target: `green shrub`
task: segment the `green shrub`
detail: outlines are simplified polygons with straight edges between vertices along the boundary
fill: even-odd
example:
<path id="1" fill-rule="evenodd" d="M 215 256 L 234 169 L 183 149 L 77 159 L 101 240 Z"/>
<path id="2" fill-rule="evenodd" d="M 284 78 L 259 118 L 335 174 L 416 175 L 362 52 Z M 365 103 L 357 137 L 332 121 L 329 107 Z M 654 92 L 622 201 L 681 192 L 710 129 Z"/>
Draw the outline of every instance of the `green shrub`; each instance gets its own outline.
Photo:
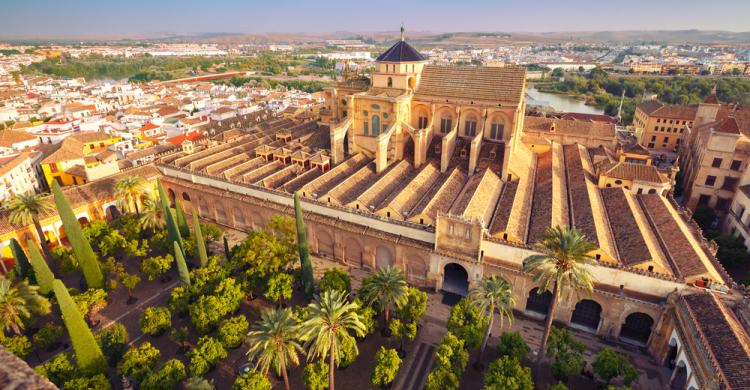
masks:
<path id="1" fill-rule="evenodd" d="M 521 366 L 518 360 L 509 356 L 503 356 L 491 363 L 485 376 L 483 390 L 534 390 L 534 384 L 532 380 L 530 368 Z"/>
<path id="2" fill-rule="evenodd" d="M 240 376 L 238 376 L 232 386 L 232 390 L 271 390 L 272 388 L 271 384 L 265 376 L 256 371 L 250 371 L 245 373 Z"/>
<path id="3" fill-rule="evenodd" d="M 319 282 L 318 287 L 321 293 L 326 291 L 337 290 L 343 291 L 348 295 L 351 291 L 351 281 L 348 273 L 344 270 L 336 268 L 327 269 Z"/>
<path id="4" fill-rule="evenodd" d="M 69 381 L 65 383 L 62 389 L 65 390 L 88 390 L 92 389 L 101 390 L 111 390 L 111 385 L 107 378 L 104 374 L 99 374 L 89 377 L 79 377 Z"/>
<path id="5" fill-rule="evenodd" d="M 303 373 L 303 382 L 306 388 L 310 390 L 324 390 L 329 388 L 329 366 L 324 360 L 320 360 L 314 363 L 310 363 L 305 366 Z"/>
<path id="6" fill-rule="evenodd" d="M 72 357 L 69 353 L 63 352 L 41 365 L 35 367 L 36 372 L 45 377 L 60 388 L 63 384 L 80 376 L 80 373 L 77 367 L 71 362 Z"/>
<path id="7" fill-rule="evenodd" d="M 451 313 L 447 325 L 448 330 L 456 336 L 465 341 L 465 346 L 468 350 L 479 348 L 483 340 L 486 329 L 488 325 L 488 317 L 482 315 L 477 307 L 471 305 L 467 299 L 461 299 L 458 304 L 454 305 L 451 309 Z"/>
<path id="8" fill-rule="evenodd" d="M 172 311 L 177 314 L 185 314 L 188 310 L 188 306 L 190 299 L 190 295 L 186 288 L 182 286 L 178 286 L 173 289 L 170 293 L 170 297 L 168 303 L 169 306 Z"/>
<path id="9" fill-rule="evenodd" d="M 47 350 L 56 345 L 59 345 L 64 331 L 62 326 L 52 323 L 48 323 L 43 326 L 33 335 L 32 340 L 33 346 L 39 350 Z"/>
<path id="10" fill-rule="evenodd" d="M 201 296 L 198 301 L 188 306 L 188 309 L 191 321 L 194 327 L 202 334 L 206 334 L 216 327 L 226 311 L 221 300 L 215 296 L 210 295 L 208 296 Z"/>
<path id="11" fill-rule="evenodd" d="M 460 379 L 465 369 L 469 357 L 464 345 L 464 340 L 457 337 L 449 331 L 438 346 L 435 356 L 436 367 L 428 374 L 426 385 L 426 390 L 457 390 L 460 384 Z"/>
<path id="12" fill-rule="evenodd" d="M 398 314 L 402 321 L 406 322 L 417 323 L 425 313 L 427 305 L 427 294 L 414 287 L 407 287 L 406 301 L 402 306 L 397 308 Z"/>
<path id="13" fill-rule="evenodd" d="M 375 361 L 376 363 L 371 376 L 371 381 L 374 386 L 386 386 L 393 382 L 401 364 L 401 359 L 395 349 L 385 349 L 382 345 L 375 356 Z"/>
<path id="14" fill-rule="evenodd" d="M 32 345 L 28 338 L 24 335 L 4 336 L 0 333 L 0 343 L 9 351 L 15 355 L 22 359 L 26 357 L 31 351 Z"/>
<path id="15" fill-rule="evenodd" d="M 120 323 L 114 323 L 113 325 L 100 331 L 96 338 L 110 365 L 117 365 L 125 352 L 128 350 L 128 335 L 125 326 Z"/>
<path id="16" fill-rule="evenodd" d="M 572 375 L 579 374 L 583 369 L 585 365 L 583 354 L 585 347 L 582 343 L 574 339 L 572 335 L 565 329 L 561 328 L 553 327 L 549 337 L 546 354 L 552 361 L 551 368 L 554 378 L 562 382 Z"/>
<path id="17" fill-rule="evenodd" d="M 186 370 L 184 364 L 179 359 L 170 359 L 164 364 L 162 368 L 157 371 L 153 372 L 147 376 L 140 386 L 140 390 L 170 390 L 175 388 L 186 376 Z"/>
<path id="18" fill-rule="evenodd" d="M 215 388 L 214 383 L 213 385 L 213 380 L 209 380 L 204 378 L 196 377 L 189 377 L 183 384 L 185 390 L 214 390 Z"/>
<path id="19" fill-rule="evenodd" d="M 238 315 L 223 321 L 219 327 L 218 336 L 219 339 L 226 348 L 235 348 L 241 345 L 249 329 L 249 323 L 244 315 Z"/>
<path id="20" fill-rule="evenodd" d="M 164 256 L 160 256 L 150 257 L 143 260 L 141 264 L 141 271 L 147 276 L 148 280 L 154 280 L 165 274 L 170 269 L 173 262 L 174 262 L 174 258 L 171 254 L 167 254 Z"/>
<path id="21" fill-rule="evenodd" d="M 500 356 L 508 356 L 516 359 L 520 362 L 523 362 L 530 350 L 530 349 L 520 333 L 521 332 L 505 332 L 501 335 L 499 344 L 497 348 Z"/>
<path id="22" fill-rule="evenodd" d="M 140 346 L 131 348 L 124 354 L 118 365 L 118 373 L 122 376 L 127 376 L 140 381 L 150 374 L 155 367 L 161 356 L 160 351 L 156 348 L 152 346 L 150 342 L 143 342 Z"/>
<path id="23" fill-rule="evenodd" d="M 634 382 L 638 377 L 638 371 L 625 355 L 613 351 L 605 347 L 597 354 L 592 366 L 595 373 L 608 385 L 615 377 L 622 377 L 624 385 L 628 386 Z"/>
<path id="24" fill-rule="evenodd" d="M 190 361 L 189 365 L 190 371 L 193 376 L 202 376 L 212 369 L 220 359 L 226 358 L 229 355 L 220 342 L 214 338 L 206 336 L 204 336 L 199 339 L 197 347 L 188 354 Z"/>
<path id="25" fill-rule="evenodd" d="M 171 314 L 168 308 L 164 307 L 148 307 L 144 312 L 140 319 L 139 324 L 143 333 L 152 336 L 156 336 L 160 335 L 172 325 Z"/>
<path id="26" fill-rule="evenodd" d="M 280 302 L 283 300 L 291 299 L 293 292 L 293 278 L 291 275 L 284 273 L 278 273 L 271 276 L 266 283 L 266 288 L 263 294 L 265 298 L 266 298 L 273 302 Z"/>
<path id="27" fill-rule="evenodd" d="M 340 358 L 338 367 L 341 368 L 347 367 L 355 361 L 359 354 L 355 338 L 351 336 L 343 337 L 339 346 L 340 350 Z"/>
<path id="28" fill-rule="evenodd" d="M 361 300 L 358 298 L 353 301 L 360 306 L 356 311 L 360 321 L 365 325 L 365 334 L 370 334 L 374 333 L 377 327 L 376 319 L 378 315 L 377 311 L 370 305 L 364 305 Z"/>

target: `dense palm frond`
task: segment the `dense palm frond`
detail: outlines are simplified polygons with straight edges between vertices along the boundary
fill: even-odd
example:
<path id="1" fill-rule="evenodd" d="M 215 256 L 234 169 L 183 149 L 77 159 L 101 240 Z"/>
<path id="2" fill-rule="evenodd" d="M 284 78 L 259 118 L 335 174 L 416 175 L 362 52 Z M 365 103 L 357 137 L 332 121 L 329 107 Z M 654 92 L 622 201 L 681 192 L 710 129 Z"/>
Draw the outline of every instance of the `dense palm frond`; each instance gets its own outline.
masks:
<path id="1" fill-rule="evenodd" d="M 468 296 L 470 304 L 478 308 L 484 315 L 491 316 L 496 310 L 501 314 L 501 327 L 506 316 L 511 322 L 513 318 L 513 309 L 515 302 L 511 284 L 497 275 L 482 278 L 475 287 L 470 290 Z"/>
<path id="2" fill-rule="evenodd" d="M 248 342 L 250 347 L 247 353 L 249 359 L 251 360 L 257 357 L 257 366 L 264 375 L 273 367 L 278 375 L 282 375 L 282 370 L 286 370 L 290 363 L 295 365 L 299 364 L 299 357 L 298 353 L 303 351 L 301 346 L 297 341 L 299 328 L 296 318 L 290 309 L 270 309 L 262 312 L 260 319 L 248 334 Z"/>
<path id="3" fill-rule="evenodd" d="M 33 224 L 40 214 L 54 210 L 54 206 L 50 199 L 31 191 L 26 193 L 14 196 L 8 203 L 8 208 L 10 211 L 8 219 L 12 224 L 24 226 Z"/>
<path id="4" fill-rule="evenodd" d="M 362 285 L 359 291 L 359 295 L 365 303 L 372 304 L 377 303 L 385 313 L 385 320 L 388 321 L 390 311 L 400 306 L 406 301 L 408 288 L 405 277 L 401 271 L 392 266 L 388 266 L 379 270 L 371 276 L 363 280 Z"/>
<path id="5" fill-rule="evenodd" d="M 138 212 L 138 207 L 137 203 L 146 190 L 145 181 L 141 176 L 128 176 L 120 179 L 114 184 L 114 194 L 119 206 L 123 209 L 127 209 L 133 212 Z"/>
<path id="6" fill-rule="evenodd" d="M 140 210 L 140 214 L 139 221 L 142 228 L 147 229 L 155 230 L 164 226 L 164 210 L 159 200 L 152 197 L 148 197 L 143 202 L 142 210 Z"/>
<path id="7" fill-rule="evenodd" d="M 31 286 L 25 281 L 13 285 L 12 281 L 4 278 L 0 278 L 0 332 L 11 331 L 19 335 L 24 327 L 24 321 L 31 318 L 32 314 L 47 314 L 50 310 L 50 302 L 38 293 L 38 286 Z"/>
<path id="8" fill-rule="evenodd" d="M 308 307 L 308 319 L 300 325 L 300 338 L 304 343 L 304 347 L 307 351 L 308 360 L 332 356 L 337 365 L 340 360 L 340 348 L 341 340 L 346 337 L 352 337 L 349 332 L 353 332 L 360 337 L 364 337 L 366 329 L 365 325 L 361 322 L 356 312 L 360 305 L 347 301 L 345 293 L 337 290 L 325 291 L 321 296 L 316 296 Z"/>
<path id="9" fill-rule="evenodd" d="M 569 289 L 579 292 L 584 291 L 591 295 L 593 288 L 592 276 L 585 267 L 596 263 L 595 259 L 588 254 L 597 248 L 582 234 L 578 230 L 567 227 L 549 227 L 545 233 L 543 241 L 534 246 L 541 254 L 528 256 L 524 261 L 524 272 L 531 274 L 533 279 L 539 286 L 539 292 L 553 291 L 556 284 L 558 297 L 562 296 Z"/>

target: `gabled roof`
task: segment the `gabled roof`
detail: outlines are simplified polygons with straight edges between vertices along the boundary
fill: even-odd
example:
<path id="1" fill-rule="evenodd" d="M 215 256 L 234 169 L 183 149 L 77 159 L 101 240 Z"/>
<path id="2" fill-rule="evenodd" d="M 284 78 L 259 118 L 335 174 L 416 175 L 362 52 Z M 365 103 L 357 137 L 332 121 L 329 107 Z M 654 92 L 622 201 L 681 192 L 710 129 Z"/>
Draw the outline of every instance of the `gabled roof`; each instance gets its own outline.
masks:
<path id="1" fill-rule="evenodd" d="M 375 61 L 384 62 L 415 62 L 424 61 L 427 59 L 410 45 L 403 40 L 401 40 L 394 45 L 379 56 Z"/>
<path id="2" fill-rule="evenodd" d="M 11 148 L 14 144 L 28 141 L 32 141 L 36 139 L 36 137 L 24 131 L 20 131 L 8 129 L 6 130 L 0 131 L 0 146 L 5 147 Z"/>
<path id="3" fill-rule="evenodd" d="M 649 115 L 653 112 L 662 107 L 662 103 L 661 103 L 656 100 L 647 100 L 637 105 L 637 108 Z"/>
<path id="4" fill-rule="evenodd" d="M 710 354 L 709 358 L 714 368 L 721 372 L 717 376 L 724 389 L 747 389 L 750 385 L 750 343 L 750 339 L 734 313 L 713 294 L 705 293 L 700 293 L 680 297 L 685 304 L 697 330 L 697 341 Z"/>
<path id="5" fill-rule="evenodd" d="M 503 67 L 448 66 L 427 65 L 423 69 L 421 79 L 415 93 L 415 98 L 426 98 L 433 97 L 491 101 L 509 102 L 515 105 L 519 103 L 523 97 L 523 93 L 526 73 L 526 68 L 513 66 Z"/>
<path id="6" fill-rule="evenodd" d="M 664 183 L 668 180 L 660 174 L 655 166 L 651 165 L 640 164 L 624 162 L 619 162 L 611 166 L 602 166 L 601 175 L 607 176 L 613 178 L 627 180 L 631 180 L 644 181 L 654 183 Z"/>

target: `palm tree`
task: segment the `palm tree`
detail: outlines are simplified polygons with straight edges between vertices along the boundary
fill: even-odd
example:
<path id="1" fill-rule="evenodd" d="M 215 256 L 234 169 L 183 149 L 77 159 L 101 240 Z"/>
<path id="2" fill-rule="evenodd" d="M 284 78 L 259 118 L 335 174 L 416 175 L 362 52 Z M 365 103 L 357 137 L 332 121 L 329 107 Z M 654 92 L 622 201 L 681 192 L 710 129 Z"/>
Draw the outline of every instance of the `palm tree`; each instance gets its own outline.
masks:
<path id="1" fill-rule="evenodd" d="M 143 209 L 140 213 L 139 220 L 141 227 L 145 230 L 154 230 L 164 226 L 164 210 L 159 200 L 152 197 L 148 197 L 143 202 Z"/>
<path id="2" fill-rule="evenodd" d="M 18 283 L 14 286 L 11 280 L 0 277 L 0 335 L 5 332 L 11 331 L 19 335 L 24 327 L 24 321 L 29 319 L 34 314 L 44 315 L 50 312 L 50 302 L 38 293 L 39 287 L 30 285 L 25 281 Z"/>
<path id="3" fill-rule="evenodd" d="M 347 302 L 346 294 L 338 290 L 324 291 L 322 296 L 315 296 L 313 300 L 308 306 L 308 319 L 302 323 L 299 330 L 301 339 L 305 342 L 304 347 L 308 352 L 308 360 L 319 358 L 324 359 L 329 357 L 329 390 L 334 390 L 334 368 L 340 360 L 340 346 L 343 339 L 351 336 L 349 332 L 353 331 L 357 337 L 364 337 L 366 328 L 357 315 L 356 311 L 360 306 L 355 303 Z"/>
<path id="4" fill-rule="evenodd" d="M 478 308 L 484 315 L 489 316 L 489 322 L 480 351 L 477 361 L 481 365 L 481 360 L 489 339 L 494 318 L 494 314 L 496 310 L 500 313 L 501 329 L 506 316 L 511 322 L 513 318 L 513 308 L 515 304 L 511 285 L 505 280 L 497 275 L 482 278 L 475 287 L 470 290 L 468 296 L 470 304 Z"/>
<path id="5" fill-rule="evenodd" d="M 122 208 L 130 209 L 130 205 L 132 205 L 136 215 L 140 215 L 138 204 L 138 201 L 145 192 L 145 180 L 140 176 L 128 176 L 118 180 L 114 185 L 115 195 Z"/>
<path id="6" fill-rule="evenodd" d="M 52 255 L 41 225 L 39 221 L 39 216 L 45 213 L 54 211 L 54 206 L 50 199 L 39 194 L 30 191 L 23 194 L 19 194 L 13 197 L 9 202 L 8 207 L 10 211 L 9 216 L 9 222 L 16 225 L 23 226 L 34 225 L 42 249 L 45 256 L 48 261 L 52 260 Z"/>
<path id="7" fill-rule="evenodd" d="M 363 280 L 359 293 L 364 302 L 371 304 L 377 302 L 384 313 L 385 327 L 388 326 L 390 310 L 400 306 L 406 301 L 408 288 L 405 277 L 397 268 L 390 266 L 381 269 L 371 276 Z"/>
<path id="8" fill-rule="evenodd" d="M 248 341 L 251 346 L 247 353 L 250 360 L 258 356 L 257 365 L 265 376 L 272 365 L 277 373 L 283 376 L 286 390 L 290 389 L 287 371 L 288 364 L 299 364 L 298 352 L 302 352 L 302 346 L 296 341 L 298 328 L 297 320 L 290 309 L 270 309 L 262 312 L 261 318 L 255 325 L 253 330 L 248 333 Z"/>
<path id="9" fill-rule="evenodd" d="M 584 291 L 590 295 L 593 291 L 593 283 L 592 276 L 586 268 L 587 265 L 595 264 L 596 260 L 588 254 L 597 248 L 582 233 L 575 229 L 567 226 L 557 226 L 546 229 L 543 241 L 535 245 L 536 250 L 542 254 L 528 256 L 524 261 L 524 272 L 531 274 L 532 278 L 539 286 L 538 293 L 551 291 L 553 297 L 548 310 L 543 336 L 537 357 L 537 365 L 541 364 L 549 335 L 551 330 L 554 312 L 559 299 L 571 289 L 577 293 Z"/>

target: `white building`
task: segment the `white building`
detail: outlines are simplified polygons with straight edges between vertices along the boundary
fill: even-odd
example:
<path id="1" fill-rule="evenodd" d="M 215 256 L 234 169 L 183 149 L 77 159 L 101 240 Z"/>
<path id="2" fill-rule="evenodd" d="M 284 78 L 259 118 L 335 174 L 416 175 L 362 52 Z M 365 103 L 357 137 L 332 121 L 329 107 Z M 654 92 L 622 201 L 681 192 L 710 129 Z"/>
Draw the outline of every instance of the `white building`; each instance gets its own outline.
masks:
<path id="1" fill-rule="evenodd" d="M 22 194 L 31 191 L 36 191 L 40 188 L 37 174 L 33 167 L 32 153 L 21 153 L 19 154 L 0 158 L 0 203 L 4 203 L 16 194 Z"/>

